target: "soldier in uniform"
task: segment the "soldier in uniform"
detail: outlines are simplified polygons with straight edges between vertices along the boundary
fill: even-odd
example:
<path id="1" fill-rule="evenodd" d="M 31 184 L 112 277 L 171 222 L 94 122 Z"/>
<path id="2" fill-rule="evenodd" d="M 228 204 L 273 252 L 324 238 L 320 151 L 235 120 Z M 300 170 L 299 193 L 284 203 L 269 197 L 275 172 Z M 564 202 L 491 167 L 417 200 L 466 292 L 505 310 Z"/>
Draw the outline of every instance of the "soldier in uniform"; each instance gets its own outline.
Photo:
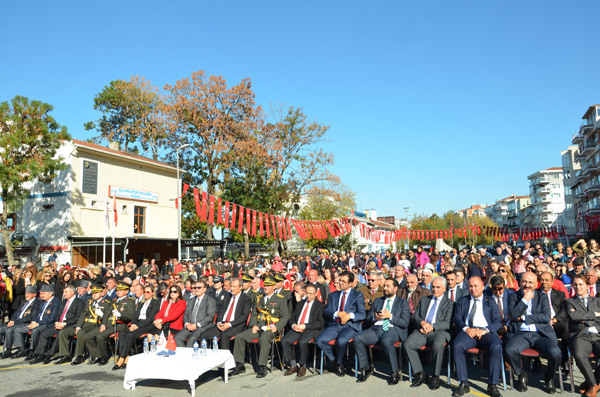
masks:
<path id="1" fill-rule="evenodd" d="M 70 341 L 77 334 L 77 342 L 75 350 L 75 359 L 72 364 L 75 365 L 83 363 L 83 355 L 85 351 L 85 337 L 86 333 L 91 331 L 100 326 L 101 319 L 105 312 L 111 304 L 109 300 L 102 297 L 105 288 L 101 285 L 94 285 L 91 290 L 92 299 L 85 301 L 85 308 L 75 327 L 66 327 L 61 330 L 58 335 L 59 343 L 59 351 L 57 355 L 60 359 L 54 364 L 61 364 L 71 362 L 71 358 L 69 350 Z"/>
<path id="2" fill-rule="evenodd" d="M 242 290 L 242 292 L 248 296 L 251 299 L 252 305 L 253 310 L 256 304 L 256 298 L 257 296 L 262 294 L 262 292 L 258 290 L 254 290 L 252 287 L 252 282 L 253 278 L 249 275 L 247 274 L 243 274 L 241 278 L 243 283 Z"/>
<path id="3" fill-rule="evenodd" d="M 121 281 L 116 288 L 116 294 L 117 298 L 104 312 L 100 326 L 87 333 L 85 337 L 85 343 L 90 354 L 90 359 L 89 364 L 97 363 L 102 366 L 107 364 L 110 358 L 108 355 L 108 338 L 112 335 L 124 329 L 133 318 L 135 311 L 135 298 L 128 297 L 129 289 L 129 285 Z"/>
<path id="4" fill-rule="evenodd" d="M 275 293 L 278 294 L 283 295 L 288 303 L 288 309 L 289 313 L 293 313 L 292 306 L 292 291 L 284 288 L 283 285 L 286 280 L 285 276 L 280 273 L 274 273 L 273 276 L 276 282 L 275 289 Z"/>
<path id="5" fill-rule="evenodd" d="M 288 309 L 288 303 L 284 295 L 274 293 L 276 281 L 273 276 L 267 276 L 264 280 L 264 295 L 260 295 L 256 298 L 257 302 L 249 323 L 249 329 L 237 335 L 234 347 L 233 353 L 236 365 L 231 375 L 237 375 L 245 372 L 244 357 L 247 343 L 257 338 L 259 339 L 259 348 L 260 352 L 258 361 L 259 367 L 257 378 L 261 378 L 267 376 L 267 361 L 270 354 L 271 343 L 274 338 L 280 337 L 280 333 L 290 319 L 290 313 Z"/>

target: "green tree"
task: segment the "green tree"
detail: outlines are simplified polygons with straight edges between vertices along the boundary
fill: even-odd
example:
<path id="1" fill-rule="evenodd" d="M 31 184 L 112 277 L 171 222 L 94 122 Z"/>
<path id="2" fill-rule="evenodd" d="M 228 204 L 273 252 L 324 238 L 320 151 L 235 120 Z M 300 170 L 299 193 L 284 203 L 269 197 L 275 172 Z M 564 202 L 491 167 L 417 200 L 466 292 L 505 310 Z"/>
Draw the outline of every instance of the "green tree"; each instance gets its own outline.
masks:
<path id="1" fill-rule="evenodd" d="M 14 252 L 8 228 L 8 213 L 21 207 L 24 201 L 30 193 L 29 189 L 33 182 L 49 183 L 56 175 L 58 171 L 67 168 L 63 158 L 55 156 L 64 140 L 70 139 L 66 128 L 57 123 L 50 113 L 53 109 L 51 105 L 21 96 L 16 96 L 9 102 L 0 102 L 0 183 L 2 203 L 2 213 L 0 217 L 0 226 L 7 254 L 9 265 L 15 265 Z"/>
<path id="2" fill-rule="evenodd" d="M 85 130 L 97 130 L 100 134 L 93 139 L 96 143 L 103 140 L 118 142 L 124 150 L 142 153 L 150 152 L 153 158 L 157 160 L 159 156 L 159 151 L 165 143 L 166 134 L 164 128 L 164 121 L 160 112 L 162 100 L 157 88 L 142 78 L 135 76 L 128 81 L 118 80 L 113 81 L 94 97 L 94 109 L 103 113 L 102 117 L 94 122 L 84 123 Z"/>

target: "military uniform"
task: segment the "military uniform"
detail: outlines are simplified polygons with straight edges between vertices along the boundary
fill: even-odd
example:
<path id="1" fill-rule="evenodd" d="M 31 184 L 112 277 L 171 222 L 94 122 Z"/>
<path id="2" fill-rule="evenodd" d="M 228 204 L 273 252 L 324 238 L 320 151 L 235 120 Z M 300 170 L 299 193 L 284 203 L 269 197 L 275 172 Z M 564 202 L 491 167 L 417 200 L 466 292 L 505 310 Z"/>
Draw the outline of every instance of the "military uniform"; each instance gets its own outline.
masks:
<path id="1" fill-rule="evenodd" d="M 104 331 L 100 332 L 100 326 L 86 333 L 85 342 L 91 357 L 100 358 L 105 358 L 108 354 L 108 338 L 115 333 L 115 321 L 117 332 L 122 331 L 133 318 L 135 311 L 135 298 L 129 297 L 123 297 L 112 303 L 104 312 L 100 325 L 105 327 Z M 117 310 L 122 316 L 115 318 L 113 315 L 113 310 Z"/>
<path id="2" fill-rule="evenodd" d="M 75 356 L 83 356 L 85 349 L 85 342 L 86 334 L 99 327 L 102 319 L 96 312 L 96 309 L 100 309 L 103 313 L 103 314 L 107 312 L 111 306 L 111 301 L 101 297 L 98 301 L 88 300 L 85 304 L 86 306 L 75 327 L 67 327 L 62 329 L 58 334 L 59 342 L 59 349 L 58 356 L 62 357 L 66 357 L 70 356 L 69 347 L 71 338 L 72 339 L 77 334 L 77 342 L 75 350 Z M 79 330 L 76 334 L 76 329 L 79 328 Z"/>
<path id="3" fill-rule="evenodd" d="M 259 366 L 266 366 L 270 352 L 271 344 L 274 337 L 280 333 L 290 319 L 290 314 L 288 308 L 288 303 L 284 295 L 274 293 L 268 298 L 262 294 L 256 297 L 255 309 L 252 314 L 249 325 L 249 329 L 237 335 L 234 347 L 233 355 L 236 363 L 244 363 L 245 345 L 254 339 L 258 338 L 260 351 L 258 362 Z M 266 328 L 269 325 L 275 325 L 277 329 L 276 334 Z M 260 327 L 257 334 L 252 333 L 252 327 Z M 271 321 L 268 323 L 269 317 Z"/>
<path id="4" fill-rule="evenodd" d="M 254 310 L 256 306 L 257 302 L 257 298 L 258 296 L 263 294 L 263 291 L 261 290 L 255 290 L 251 288 L 246 292 L 245 290 L 244 293 L 251 299 L 252 305 L 252 310 Z"/>

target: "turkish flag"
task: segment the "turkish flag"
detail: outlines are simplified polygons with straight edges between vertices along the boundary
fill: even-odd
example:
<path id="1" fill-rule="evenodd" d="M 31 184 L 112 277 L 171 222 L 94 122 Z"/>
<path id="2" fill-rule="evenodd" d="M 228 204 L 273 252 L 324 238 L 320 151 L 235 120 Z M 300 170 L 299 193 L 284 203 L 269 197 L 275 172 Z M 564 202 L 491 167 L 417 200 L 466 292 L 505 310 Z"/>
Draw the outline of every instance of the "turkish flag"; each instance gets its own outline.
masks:
<path id="1" fill-rule="evenodd" d="M 250 236 L 252 235 L 251 224 L 251 210 L 248 208 L 246 208 L 246 227 L 248 235 Z"/>
<path id="2" fill-rule="evenodd" d="M 288 239 L 291 239 L 291 235 L 292 235 L 290 219 L 288 218 L 286 218 L 286 222 L 288 230 Z"/>
<path id="3" fill-rule="evenodd" d="M 118 216 L 116 200 L 116 194 L 117 193 L 113 192 L 113 206 L 114 220 L 114 224 L 116 228 L 118 221 Z"/>
<path id="4" fill-rule="evenodd" d="M 178 203 L 179 199 L 181 199 L 186 193 L 190 186 L 189 184 L 184 183 L 183 186 L 183 191 L 181 196 L 175 199 L 175 205 L 177 209 L 178 207 Z"/>
<path id="5" fill-rule="evenodd" d="M 265 220 L 266 234 L 267 238 L 270 238 L 270 234 L 269 219 L 269 214 L 264 213 Z"/>
<path id="6" fill-rule="evenodd" d="M 261 212 L 259 212 L 259 235 L 262 236 L 263 236 L 263 213 Z"/>
<path id="7" fill-rule="evenodd" d="M 224 216 L 224 227 L 227 228 L 229 227 L 229 211 L 230 203 L 227 201 L 225 201 Z"/>
<path id="8" fill-rule="evenodd" d="M 197 215 L 199 218 L 201 215 L 201 207 L 200 203 L 199 192 L 197 188 L 194 188 L 193 191 Z"/>
<path id="9" fill-rule="evenodd" d="M 230 230 L 235 231 L 235 226 L 237 211 L 237 207 L 235 203 L 232 203 L 232 212 L 231 221 Z"/>
<path id="10" fill-rule="evenodd" d="M 217 225 L 222 224 L 223 222 L 222 209 L 222 205 L 221 198 L 218 198 L 218 206 L 217 221 Z"/>
<path id="11" fill-rule="evenodd" d="M 210 194 L 209 207 L 209 214 L 208 223 L 214 225 L 214 219 L 215 201 L 215 197 L 211 195 Z"/>
<path id="12" fill-rule="evenodd" d="M 207 218 L 208 205 L 207 204 L 207 194 L 204 190 L 202 193 L 202 201 L 201 220 L 202 222 L 206 222 Z"/>
<path id="13" fill-rule="evenodd" d="M 240 233 L 241 234 L 243 230 L 244 216 L 244 207 L 240 206 L 238 206 L 238 211 L 239 215 L 238 220 L 238 224 L 237 229 L 238 227 L 238 233 Z"/>
<path id="14" fill-rule="evenodd" d="M 169 331 L 169 335 L 167 339 L 166 348 L 168 350 L 175 352 L 176 350 L 176 343 L 173 336 L 172 332 Z"/>
<path id="15" fill-rule="evenodd" d="M 256 236 L 257 225 L 256 224 L 257 219 L 257 215 L 255 210 L 252 210 L 252 236 Z"/>

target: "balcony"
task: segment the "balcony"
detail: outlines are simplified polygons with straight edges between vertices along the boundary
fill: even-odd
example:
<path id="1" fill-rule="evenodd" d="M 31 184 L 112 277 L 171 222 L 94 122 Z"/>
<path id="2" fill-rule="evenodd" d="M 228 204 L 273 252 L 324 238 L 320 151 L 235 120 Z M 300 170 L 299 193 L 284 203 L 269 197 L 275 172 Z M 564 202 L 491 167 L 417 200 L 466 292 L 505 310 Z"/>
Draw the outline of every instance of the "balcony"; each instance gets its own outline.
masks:
<path id="1" fill-rule="evenodd" d="M 543 213 L 551 213 L 553 212 L 551 208 L 547 206 L 542 206 L 540 212 Z"/>
<path id="2" fill-rule="evenodd" d="M 593 214 L 600 214 L 600 205 L 596 205 L 596 206 L 589 209 L 588 212 L 588 213 Z"/>
<path id="3" fill-rule="evenodd" d="M 582 124 L 580 126 L 580 135 L 583 136 L 590 133 L 594 128 L 593 123 L 591 119 L 585 119 L 587 120 L 583 120 Z"/>
<path id="4" fill-rule="evenodd" d="M 597 143 L 595 139 L 593 140 L 589 140 L 585 142 L 585 144 L 581 143 L 579 149 L 580 155 L 580 157 L 585 157 L 590 155 L 596 151 L 596 149 Z"/>
<path id="5" fill-rule="evenodd" d="M 544 195 L 546 196 L 542 196 L 540 202 L 543 203 L 551 203 L 552 201 L 552 196 L 550 195 Z"/>
<path id="6" fill-rule="evenodd" d="M 575 179 L 576 183 L 580 183 L 584 181 L 585 179 L 585 175 L 581 170 L 577 170 L 576 172 L 575 170 Z"/>
<path id="7" fill-rule="evenodd" d="M 546 177 L 542 177 L 535 179 L 533 182 L 534 185 L 542 185 L 550 183 L 550 179 Z"/>
<path id="8" fill-rule="evenodd" d="M 542 187 L 542 188 L 538 190 L 539 191 L 535 193 L 540 193 L 544 194 L 551 193 L 552 189 L 548 187 Z"/>
<path id="9" fill-rule="evenodd" d="M 579 133 L 575 133 L 572 138 L 572 143 L 573 145 L 577 145 L 583 142 L 583 136 Z"/>

